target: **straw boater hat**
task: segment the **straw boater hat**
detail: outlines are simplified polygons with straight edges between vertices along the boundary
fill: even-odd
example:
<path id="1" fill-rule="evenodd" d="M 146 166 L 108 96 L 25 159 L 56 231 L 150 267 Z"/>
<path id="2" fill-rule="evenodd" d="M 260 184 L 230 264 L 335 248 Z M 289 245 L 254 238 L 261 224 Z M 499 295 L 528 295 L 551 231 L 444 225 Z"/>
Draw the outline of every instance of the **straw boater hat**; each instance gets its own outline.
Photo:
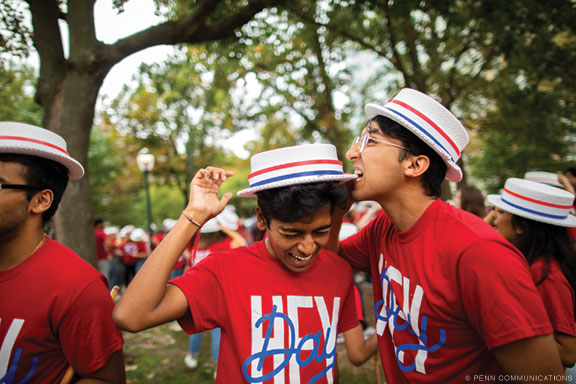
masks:
<path id="1" fill-rule="evenodd" d="M 463 149 L 469 143 L 469 137 L 464 127 L 452 113 L 439 103 L 427 95 L 413 89 L 407 88 L 401 90 L 398 94 L 382 106 L 371 102 L 365 106 L 365 111 L 370 119 L 378 115 L 387 117 L 404 126 L 432 148 L 443 159 L 447 166 L 446 180 L 458 182 L 462 179 L 462 172 L 457 163 Z"/>
<path id="2" fill-rule="evenodd" d="M 238 230 L 239 222 L 239 216 L 236 214 L 234 205 L 227 205 L 224 209 L 220 214 L 216 216 L 217 223 L 222 226 L 235 231 Z"/>
<path id="3" fill-rule="evenodd" d="M 548 172 L 532 171 L 530 172 L 525 172 L 524 179 L 528 180 L 542 183 L 558 187 L 562 187 L 562 185 L 559 181 L 557 173 Z"/>
<path id="4" fill-rule="evenodd" d="M 566 227 L 576 227 L 576 217 L 570 213 L 575 196 L 571 193 L 564 190 L 540 183 L 523 179 L 515 178 L 509 178 L 506 182 L 501 195 L 489 195 L 487 198 L 490 203 L 503 210 L 512 214 L 533 220 L 549 224 Z"/>
<path id="5" fill-rule="evenodd" d="M 205 234 L 208 233 L 213 233 L 221 231 L 220 225 L 218 222 L 216 217 L 209 219 L 200 229 L 200 232 Z"/>
<path id="6" fill-rule="evenodd" d="M 260 153 L 251 157 L 251 172 L 249 176 L 249 187 L 238 192 L 237 195 L 241 197 L 254 197 L 257 192 L 291 185 L 356 179 L 357 175 L 343 173 L 343 167 L 342 162 L 338 160 L 335 146 L 328 144 L 308 144 L 281 148 Z"/>
<path id="7" fill-rule="evenodd" d="M 78 180 L 83 176 L 84 172 L 82 165 L 68 154 L 66 141 L 62 137 L 51 131 L 32 125 L 14 122 L 0 122 L 0 153 L 9 153 L 35 156 L 52 160 L 65 166 L 69 170 L 69 180 Z"/>
<path id="8" fill-rule="evenodd" d="M 131 232 L 130 236 L 130 240 L 136 242 L 142 241 L 145 240 L 146 236 L 146 232 L 141 228 L 136 228 Z"/>

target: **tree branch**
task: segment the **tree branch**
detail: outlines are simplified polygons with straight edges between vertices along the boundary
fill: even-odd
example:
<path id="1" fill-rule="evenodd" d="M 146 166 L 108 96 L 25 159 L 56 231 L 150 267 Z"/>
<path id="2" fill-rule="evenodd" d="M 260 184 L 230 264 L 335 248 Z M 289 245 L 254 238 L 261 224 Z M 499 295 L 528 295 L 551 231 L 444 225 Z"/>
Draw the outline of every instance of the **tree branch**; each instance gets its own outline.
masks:
<path id="1" fill-rule="evenodd" d="M 410 75 L 403 64 L 402 60 L 398 51 L 396 48 L 397 41 L 396 36 L 390 15 L 389 4 L 389 0 L 386 0 L 384 4 L 385 12 L 386 27 L 388 30 L 390 38 L 390 44 L 393 56 L 393 64 L 402 74 L 404 78 L 405 85 L 409 87 L 412 86 L 412 79 Z"/>
<path id="2" fill-rule="evenodd" d="M 307 13 L 302 12 L 301 9 L 293 7 L 288 7 L 288 10 L 293 14 L 300 18 L 304 21 L 321 27 L 324 27 L 334 32 L 350 41 L 354 42 L 362 47 L 374 52 L 379 56 L 385 59 L 394 65 L 393 60 L 388 54 L 388 53 L 375 45 L 369 43 L 361 38 L 350 33 L 344 28 L 340 28 L 332 24 L 325 24 L 318 22 L 312 17 Z"/>
<path id="3" fill-rule="evenodd" d="M 96 38 L 94 18 L 94 6 L 95 0 L 85 0 L 81 1 L 68 1 L 68 11 L 67 20 L 69 29 L 70 45 L 70 61 L 75 62 L 81 61 L 91 64 L 96 58 L 90 57 L 97 46 L 101 44 Z"/>
<path id="4" fill-rule="evenodd" d="M 62 44 L 62 38 L 58 24 L 58 20 L 60 11 L 56 0 L 26 0 L 29 5 L 32 17 L 33 31 L 33 41 L 40 58 L 40 69 L 35 100 L 42 106 L 47 107 L 54 96 L 60 89 L 67 71 L 67 65 Z"/>
<path id="5" fill-rule="evenodd" d="M 209 25 L 206 24 L 206 19 L 211 15 L 221 0 L 203 0 L 191 15 L 179 21 L 169 21 L 147 29 L 120 40 L 110 46 L 110 51 L 107 59 L 110 67 L 131 54 L 147 48 L 159 45 L 172 45 L 180 43 L 195 43 L 213 41 L 229 37 L 234 35 L 235 30 L 251 20 L 253 16 L 265 8 L 280 4 L 286 0 L 255 0 L 249 1 L 248 5 L 239 10 L 232 15 Z"/>

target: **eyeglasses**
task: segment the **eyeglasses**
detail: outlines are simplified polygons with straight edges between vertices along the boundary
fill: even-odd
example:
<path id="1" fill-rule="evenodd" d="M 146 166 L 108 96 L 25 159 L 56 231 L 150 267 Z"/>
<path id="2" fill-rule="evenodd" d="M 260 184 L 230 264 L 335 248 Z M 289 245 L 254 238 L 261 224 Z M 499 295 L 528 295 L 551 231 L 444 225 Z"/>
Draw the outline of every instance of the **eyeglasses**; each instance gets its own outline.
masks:
<path id="1" fill-rule="evenodd" d="M 399 148 L 404 150 L 409 151 L 408 148 L 405 147 L 385 140 L 379 139 L 374 138 L 369 135 L 369 133 L 366 133 L 360 137 L 359 136 L 355 137 L 353 141 L 351 146 L 353 146 L 359 143 L 358 153 L 362 153 L 366 146 L 370 139 L 371 141 L 382 143 L 391 146 Z"/>
<path id="2" fill-rule="evenodd" d="M 41 190 L 46 188 L 28 185 L 10 184 L 0 184 L 0 190 L 5 189 L 9 189 L 28 190 Z"/>

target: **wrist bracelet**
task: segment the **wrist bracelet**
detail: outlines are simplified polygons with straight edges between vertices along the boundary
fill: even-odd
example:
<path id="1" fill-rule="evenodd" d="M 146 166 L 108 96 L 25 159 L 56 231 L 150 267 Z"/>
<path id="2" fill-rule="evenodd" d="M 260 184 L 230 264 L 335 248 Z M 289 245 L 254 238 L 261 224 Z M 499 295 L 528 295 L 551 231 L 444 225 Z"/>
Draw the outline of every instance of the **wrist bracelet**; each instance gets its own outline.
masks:
<path id="1" fill-rule="evenodd" d="M 195 225 L 199 228 L 200 228 L 203 226 L 197 222 L 188 214 L 184 211 L 182 211 L 182 215 L 190 222 Z"/>

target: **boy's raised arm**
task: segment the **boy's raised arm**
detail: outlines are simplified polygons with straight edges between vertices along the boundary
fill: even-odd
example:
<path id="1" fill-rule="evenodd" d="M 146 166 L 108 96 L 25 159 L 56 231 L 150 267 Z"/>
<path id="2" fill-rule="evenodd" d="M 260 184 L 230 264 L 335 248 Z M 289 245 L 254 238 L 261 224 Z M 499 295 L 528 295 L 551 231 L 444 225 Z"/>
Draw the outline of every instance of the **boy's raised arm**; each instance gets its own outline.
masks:
<path id="1" fill-rule="evenodd" d="M 221 184 L 234 173 L 218 168 L 209 167 L 198 171 L 191 182 L 190 187 L 190 193 L 188 205 L 174 227 L 154 251 L 129 285 L 114 309 L 113 318 L 116 325 L 120 328 L 127 331 L 136 332 L 177 319 L 186 314 L 188 307 L 187 301 L 184 295 L 177 287 L 167 284 L 171 272 L 176 262 L 191 239 L 204 223 L 222 211 L 232 196 L 232 193 L 225 193 L 220 200 L 218 194 Z"/>

